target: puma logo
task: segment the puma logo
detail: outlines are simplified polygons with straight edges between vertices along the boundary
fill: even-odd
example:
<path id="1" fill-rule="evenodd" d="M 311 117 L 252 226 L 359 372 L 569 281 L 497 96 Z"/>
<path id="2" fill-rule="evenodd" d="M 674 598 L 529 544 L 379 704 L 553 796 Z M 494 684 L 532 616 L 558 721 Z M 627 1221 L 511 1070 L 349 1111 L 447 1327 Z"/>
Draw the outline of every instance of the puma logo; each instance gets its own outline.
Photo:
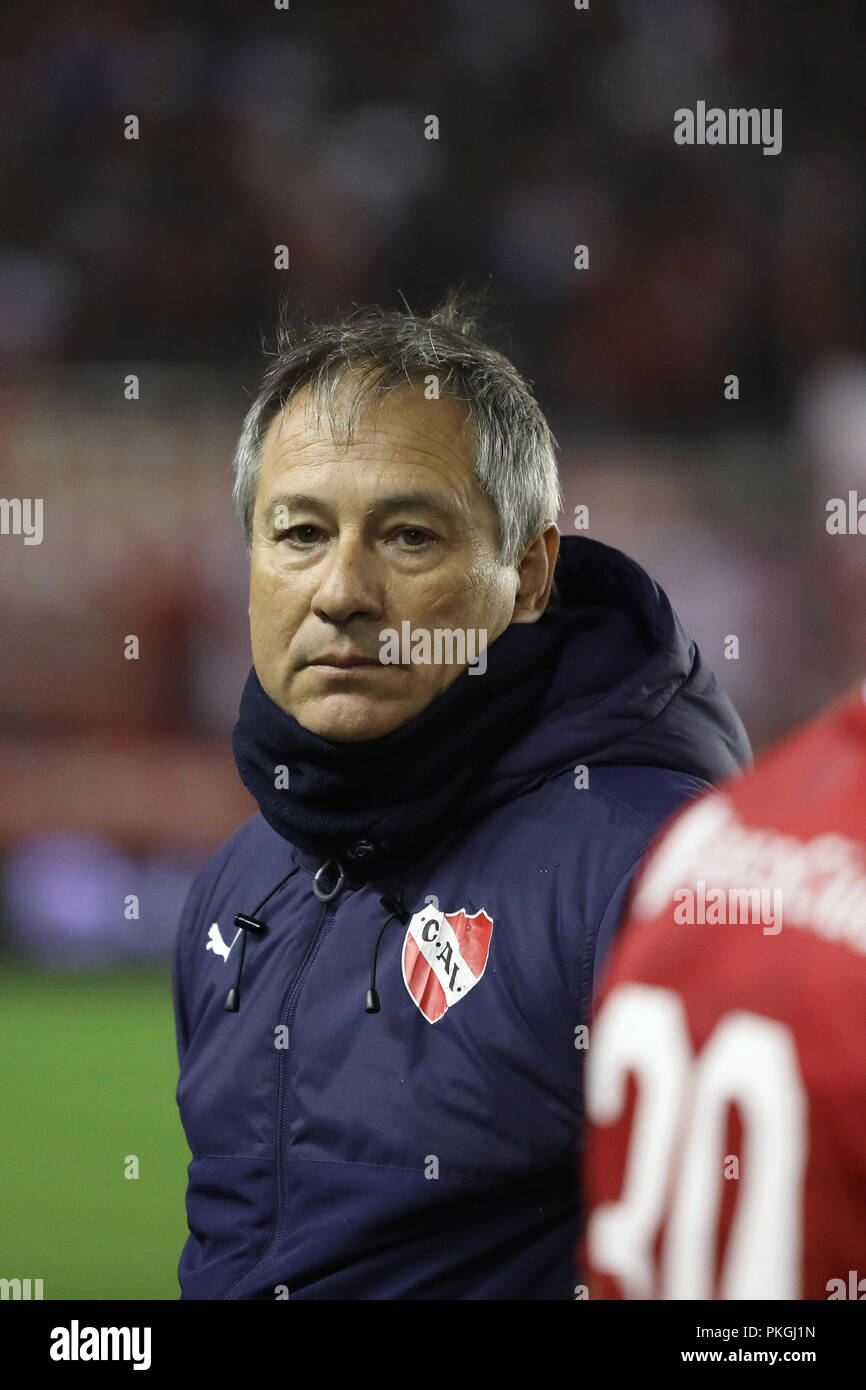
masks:
<path id="1" fill-rule="evenodd" d="M 226 944 L 222 937 L 218 924 L 216 922 L 211 925 L 208 935 L 208 940 L 206 944 L 206 950 L 210 950 L 219 955 L 227 962 L 230 952 L 240 933 L 239 928 L 231 944 Z"/>

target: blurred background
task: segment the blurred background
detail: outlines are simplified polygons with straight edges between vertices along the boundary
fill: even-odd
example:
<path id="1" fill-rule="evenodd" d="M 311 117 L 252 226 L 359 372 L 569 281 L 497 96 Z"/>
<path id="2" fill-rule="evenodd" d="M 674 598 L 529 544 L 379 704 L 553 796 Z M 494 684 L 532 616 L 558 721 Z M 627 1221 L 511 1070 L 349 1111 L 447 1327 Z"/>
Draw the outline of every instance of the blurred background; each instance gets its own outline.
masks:
<path id="1" fill-rule="evenodd" d="M 0 495 L 45 500 L 42 544 L 0 534 L 0 1043 L 4 1060 L 0 1277 L 43 1278 L 45 1298 L 177 1298 L 187 1151 L 174 1106 L 176 1067 L 168 965 L 179 911 L 194 872 L 255 807 L 236 776 L 229 739 L 249 662 L 246 553 L 230 507 L 230 455 L 272 340 L 280 304 L 322 316 L 370 303 L 427 311 L 452 284 L 487 293 L 487 335 L 531 380 L 559 441 L 566 534 L 585 505 L 590 535 L 628 551 L 662 584 L 742 714 L 756 752 L 852 684 L 866 669 L 866 539 L 827 534 L 827 500 L 866 492 L 866 207 L 862 6 L 842 0 L 798 7 L 758 0 L 609 0 L 578 12 L 570 0 L 292 1 L 289 10 L 231 0 L 50 1 L 0 18 Z M 783 108 L 783 150 L 675 145 L 674 110 L 707 106 Z M 139 1157 L 139 1179 L 123 1178 L 127 1155 Z M 738 375 L 739 399 L 725 399 L 724 378 Z M 589 247 L 589 268 L 575 269 L 575 246 Z M 439 139 L 424 139 L 427 116 L 438 116 Z M 278 245 L 289 247 L 289 269 L 274 268 Z M 129 635 L 139 638 L 138 660 L 123 657 Z"/>

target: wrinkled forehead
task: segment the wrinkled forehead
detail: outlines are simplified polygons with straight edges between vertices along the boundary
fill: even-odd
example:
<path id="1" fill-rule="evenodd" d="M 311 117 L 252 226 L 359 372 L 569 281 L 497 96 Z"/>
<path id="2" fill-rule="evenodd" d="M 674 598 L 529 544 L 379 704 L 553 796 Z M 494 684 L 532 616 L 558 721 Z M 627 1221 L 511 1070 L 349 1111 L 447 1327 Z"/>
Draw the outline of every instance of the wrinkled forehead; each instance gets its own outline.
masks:
<path id="1" fill-rule="evenodd" d="M 361 456 L 399 461 L 443 464 L 449 472 L 463 478 L 469 492 L 477 492 L 475 472 L 477 437 L 464 402 L 452 396 L 436 396 L 423 378 L 399 381 L 372 389 L 370 381 L 355 375 L 328 382 L 304 385 L 270 420 L 262 445 L 262 475 L 271 474 L 295 463 L 324 461 L 355 447 Z"/>

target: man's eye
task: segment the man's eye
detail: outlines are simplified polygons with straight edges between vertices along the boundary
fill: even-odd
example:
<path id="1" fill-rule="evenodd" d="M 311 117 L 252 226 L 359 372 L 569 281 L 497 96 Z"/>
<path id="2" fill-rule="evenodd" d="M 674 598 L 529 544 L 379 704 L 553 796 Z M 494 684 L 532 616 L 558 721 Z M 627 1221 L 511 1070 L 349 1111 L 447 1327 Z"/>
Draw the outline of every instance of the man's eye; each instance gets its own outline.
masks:
<path id="1" fill-rule="evenodd" d="M 279 541 L 287 538 L 298 539 L 299 543 L 303 544 L 315 537 L 297 537 L 297 533 L 302 532 L 311 532 L 318 535 L 318 528 L 311 524 L 301 524 L 281 530 L 276 537 Z"/>
<path id="2" fill-rule="evenodd" d="M 319 528 L 312 524 L 306 523 L 293 526 L 282 530 L 277 533 L 277 540 L 290 540 L 293 544 L 305 545 L 314 543 L 320 534 Z M 395 534 L 403 538 L 405 547 L 409 549 L 419 549 L 436 539 L 432 534 L 418 527 L 402 527 Z"/>
<path id="3" fill-rule="evenodd" d="M 408 548 L 415 549 L 420 549 L 422 545 L 432 542 L 435 538 L 431 534 L 420 528 L 416 527 L 402 527 L 398 534 L 404 536 L 413 536 L 418 538 L 414 543 L 410 543 Z"/>

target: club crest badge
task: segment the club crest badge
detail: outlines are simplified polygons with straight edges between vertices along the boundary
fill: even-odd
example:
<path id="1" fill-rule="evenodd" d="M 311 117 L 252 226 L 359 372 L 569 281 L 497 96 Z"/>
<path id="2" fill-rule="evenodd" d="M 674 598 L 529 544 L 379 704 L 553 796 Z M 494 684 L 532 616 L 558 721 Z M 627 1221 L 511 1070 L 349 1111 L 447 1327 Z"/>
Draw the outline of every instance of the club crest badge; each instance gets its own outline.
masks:
<path id="1" fill-rule="evenodd" d="M 451 1006 L 463 999 L 482 977 L 486 966 L 494 922 L 483 908 L 468 916 L 464 908 L 456 912 L 444 913 L 431 905 L 412 915 L 403 945 L 402 962 L 403 977 L 408 991 L 421 1013 L 431 1024 L 440 1020 Z"/>

